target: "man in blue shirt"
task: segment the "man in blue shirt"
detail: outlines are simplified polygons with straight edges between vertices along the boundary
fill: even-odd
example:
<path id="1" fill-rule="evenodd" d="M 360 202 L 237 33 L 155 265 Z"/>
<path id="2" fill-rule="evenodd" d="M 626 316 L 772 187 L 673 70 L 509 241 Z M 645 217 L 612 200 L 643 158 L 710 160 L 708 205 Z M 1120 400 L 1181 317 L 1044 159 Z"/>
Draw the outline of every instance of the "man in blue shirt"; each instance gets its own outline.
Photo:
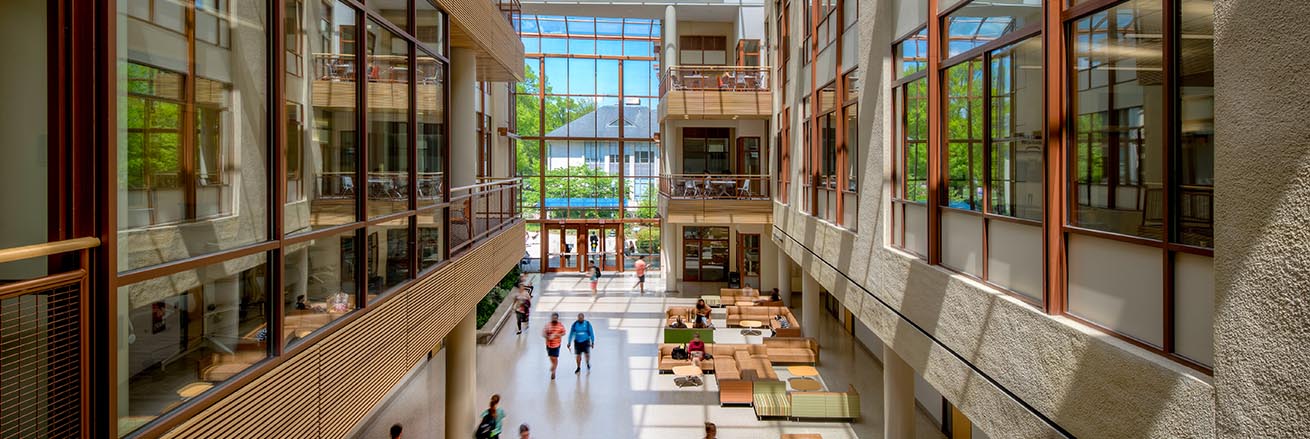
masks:
<path id="1" fill-rule="evenodd" d="M 583 355 L 586 354 L 586 361 L 588 369 L 591 370 L 590 361 L 590 350 L 594 347 L 595 335 L 593 328 L 590 322 L 586 321 L 583 313 L 579 313 L 577 319 L 571 326 L 568 337 L 569 342 L 569 346 L 574 352 L 576 356 L 576 363 L 575 374 L 580 372 Z"/>

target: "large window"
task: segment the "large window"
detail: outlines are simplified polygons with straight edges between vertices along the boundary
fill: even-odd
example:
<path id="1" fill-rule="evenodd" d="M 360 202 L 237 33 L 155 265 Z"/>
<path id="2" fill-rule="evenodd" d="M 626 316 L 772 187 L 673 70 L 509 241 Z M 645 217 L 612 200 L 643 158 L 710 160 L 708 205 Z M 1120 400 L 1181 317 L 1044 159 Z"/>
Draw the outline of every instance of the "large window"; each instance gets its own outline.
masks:
<path id="1" fill-rule="evenodd" d="M 257 364 L 315 338 L 340 319 L 414 282 L 422 270 L 433 270 L 450 255 L 444 232 L 446 100 L 445 16 L 425 0 L 414 10 L 408 0 L 370 2 L 368 11 L 337 0 L 287 0 L 280 35 L 267 32 L 268 2 L 249 0 L 179 2 L 122 0 L 116 45 L 117 121 L 114 126 L 117 215 L 115 272 L 110 275 L 120 361 L 110 366 L 118 395 L 116 435 L 125 436 L 197 398 L 213 401 L 218 389 Z M 388 214 L 380 223 L 366 220 Z"/>
<path id="2" fill-rule="evenodd" d="M 646 227 L 658 227 L 657 204 L 662 161 L 658 138 L 659 124 L 657 108 L 661 66 L 656 56 L 662 29 L 659 20 L 592 17 L 574 17 L 523 15 L 519 29 L 525 48 L 525 80 L 516 84 L 513 96 L 515 123 L 519 138 L 515 160 L 518 175 L 524 179 L 519 203 L 531 230 L 539 230 L 543 219 L 582 222 L 619 219 Z M 545 258 L 549 246 L 541 246 L 543 254 L 528 256 Z M 631 236 L 622 236 L 625 242 L 633 240 Z"/>
<path id="3" fill-rule="evenodd" d="M 1213 4 L 1207 0 L 1127 0 L 1071 12 L 1056 10 L 1064 22 L 1061 47 L 1043 48 L 1041 4 L 1009 1 L 970 1 L 935 16 L 941 35 L 914 30 L 893 46 L 894 81 L 891 88 L 893 116 L 891 245 L 1001 289 L 1052 313 L 1071 317 L 1189 365 L 1206 370 L 1211 363 L 1213 286 L 1197 280 L 1213 277 Z M 1051 62 L 1064 61 L 1066 78 L 1050 84 Z M 1059 138 L 1048 137 L 1047 126 L 1062 124 Z M 928 94 L 928 83 L 940 78 L 940 89 Z M 1061 255 L 1063 262 L 1052 265 L 1050 255 Z M 1063 206 L 1045 205 L 1051 199 L 1063 200 Z"/>
<path id="4" fill-rule="evenodd" d="M 854 49 L 857 42 L 858 2 L 854 0 L 831 1 L 815 0 L 814 7 L 819 19 L 814 25 L 812 39 L 818 50 L 807 54 L 813 73 L 809 76 L 813 89 L 809 100 L 802 101 L 806 108 L 804 146 L 807 167 L 802 182 L 813 184 L 804 189 L 804 210 L 815 216 L 849 229 L 856 229 L 858 193 L 858 164 L 861 156 L 858 138 L 858 110 L 855 105 L 859 97 L 858 52 Z"/>
<path id="5" fill-rule="evenodd" d="M 683 151 L 683 174 L 731 174 L 729 155 L 730 130 L 726 128 L 705 128 L 685 127 L 683 131 L 682 145 Z"/>

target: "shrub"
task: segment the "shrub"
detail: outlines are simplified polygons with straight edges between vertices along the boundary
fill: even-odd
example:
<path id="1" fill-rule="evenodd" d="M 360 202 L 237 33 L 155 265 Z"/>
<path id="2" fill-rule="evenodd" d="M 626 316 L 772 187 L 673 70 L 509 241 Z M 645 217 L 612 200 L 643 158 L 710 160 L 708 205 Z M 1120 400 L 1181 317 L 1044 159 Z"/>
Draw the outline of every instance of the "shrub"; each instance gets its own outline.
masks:
<path id="1" fill-rule="evenodd" d="M 477 328 L 481 329 L 485 324 L 493 315 L 496 309 L 512 290 L 520 276 L 521 272 L 519 267 L 516 264 L 483 298 L 477 305 L 477 313 L 476 320 Z"/>

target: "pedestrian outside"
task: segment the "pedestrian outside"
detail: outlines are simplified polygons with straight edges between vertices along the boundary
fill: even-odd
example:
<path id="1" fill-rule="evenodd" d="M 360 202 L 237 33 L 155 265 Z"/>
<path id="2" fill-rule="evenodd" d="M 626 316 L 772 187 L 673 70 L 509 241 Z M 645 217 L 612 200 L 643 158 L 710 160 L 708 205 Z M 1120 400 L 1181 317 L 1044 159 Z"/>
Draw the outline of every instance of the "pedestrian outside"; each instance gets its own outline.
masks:
<path id="1" fill-rule="evenodd" d="M 497 393 L 490 398 L 489 408 L 484 410 L 479 417 L 480 420 L 475 434 L 478 439 L 498 439 L 502 430 L 502 423 L 506 416 L 505 411 L 499 408 L 500 396 Z"/>
<path id="2" fill-rule="evenodd" d="M 637 284 L 640 294 L 644 295 L 644 291 L 645 281 L 648 265 L 645 260 L 645 256 L 638 256 L 637 260 L 634 264 L 635 273 L 638 280 Z"/>
<path id="3" fill-rule="evenodd" d="M 551 320 L 543 331 L 543 336 L 546 340 L 546 349 L 551 365 L 550 373 L 551 380 L 555 379 L 555 374 L 557 367 L 560 347 L 566 332 L 564 325 L 559 321 L 559 313 L 551 313 Z"/>
<path id="4" fill-rule="evenodd" d="M 575 322 L 571 325 L 568 337 L 569 341 L 569 349 L 575 353 L 575 374 L 579 373 L 581 369 L 582 361 L 584 354 L 586 357 L 586 364 L 589 371 L 591 369 L 590 360 L 590 351 L 594 348 L 595 340 L 595 335 L 593 327 L 590 322 L 585 320 L 585 314 L 579 313 Z"/>

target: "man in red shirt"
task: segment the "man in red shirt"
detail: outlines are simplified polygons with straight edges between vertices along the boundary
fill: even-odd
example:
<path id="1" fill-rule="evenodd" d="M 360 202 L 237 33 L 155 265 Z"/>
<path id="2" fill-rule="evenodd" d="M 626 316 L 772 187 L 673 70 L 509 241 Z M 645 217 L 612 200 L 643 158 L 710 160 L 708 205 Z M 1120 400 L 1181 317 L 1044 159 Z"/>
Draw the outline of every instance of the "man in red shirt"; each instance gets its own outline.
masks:
<path id="1" fill-rule="evenodd" d="M 548 323 L 543 331 L 543 336 L 546 340 L 546 348 L 551 364 L 551 380 L 555 379 L 555 374 L 558 363 L 559 352 L 562 340 L 566 333 L 566 329 L 563 324 L 559 321 L 559 313 L 552 313 L 550 323 Z"/>
<path id="2" fill-rule="evenodd" d="M 647 267 L 644 256 L 638 256 L 637 260 L 634 265 L 636 276 L 637 274 L 638 281 L 637 285 L 642 295 L 644 295 L 644 286 Z"/>

